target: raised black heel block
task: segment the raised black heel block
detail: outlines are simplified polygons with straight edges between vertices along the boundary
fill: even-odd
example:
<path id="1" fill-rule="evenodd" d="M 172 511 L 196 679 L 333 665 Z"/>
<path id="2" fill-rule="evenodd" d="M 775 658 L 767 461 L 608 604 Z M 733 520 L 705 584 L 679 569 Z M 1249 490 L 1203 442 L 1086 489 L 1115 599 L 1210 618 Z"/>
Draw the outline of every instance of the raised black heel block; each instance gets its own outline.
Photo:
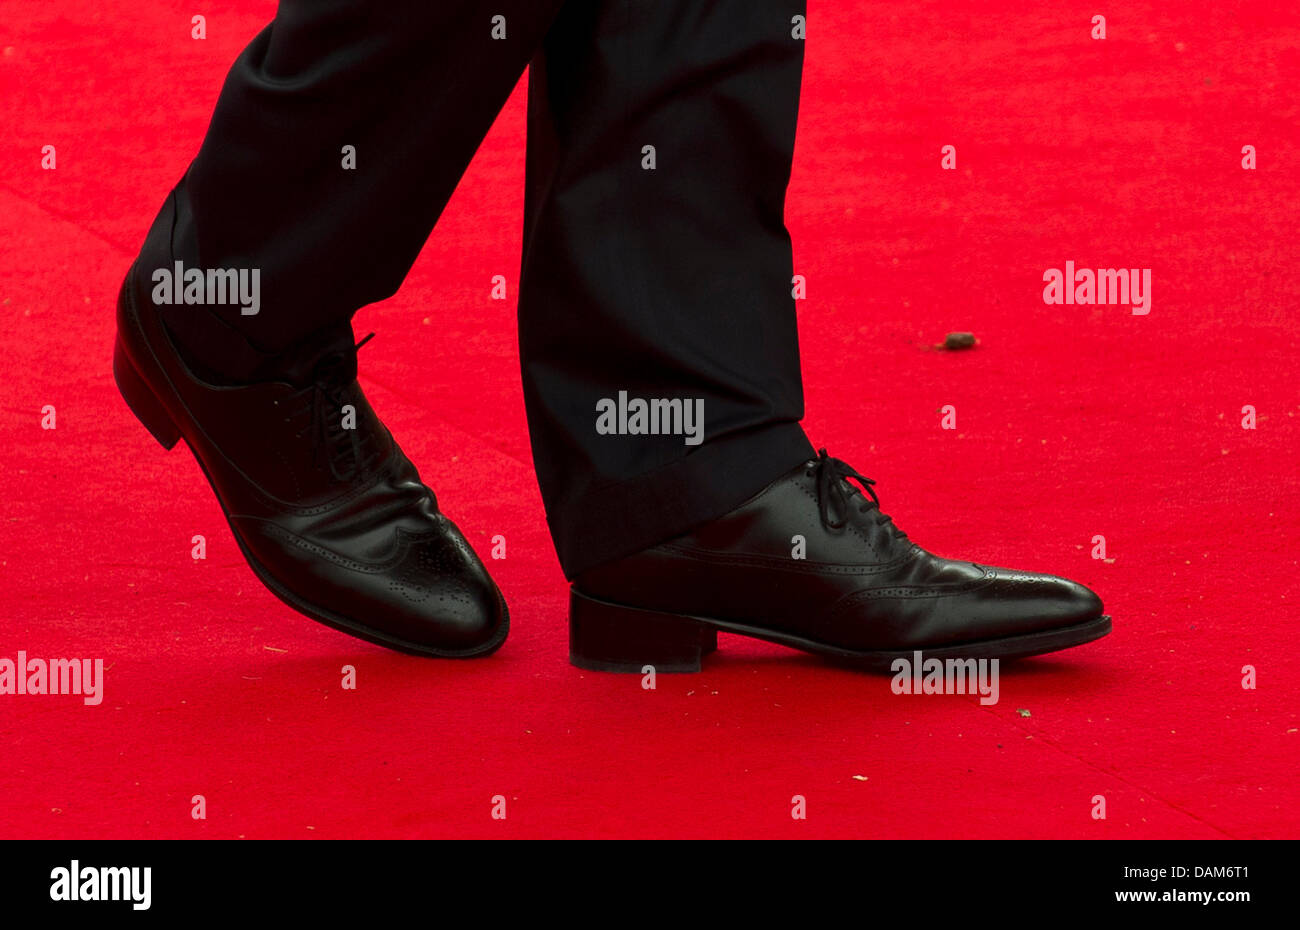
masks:
<path id="1" fill-rule="evenodd" d="M 113 363 L 114 378 L 118 388 L 129 409 L 163 447 L 169 450 L 175 446 L 181 437 L 181 433 L 161 403 L 140 376 L 119 340 L 115 343 Z"/>
<path id="2" fill-rule="evenodd" d="M 646 666 L 652 666 L 656 672 L 700 672 L 702 657 L 717 648 L 717 631 L 705 623 L 685 617 L 618 605 L 592 598 L 571 589 L 570 608 L 570 663 L 578 667 L 598 671 L 644 674 Z"/>

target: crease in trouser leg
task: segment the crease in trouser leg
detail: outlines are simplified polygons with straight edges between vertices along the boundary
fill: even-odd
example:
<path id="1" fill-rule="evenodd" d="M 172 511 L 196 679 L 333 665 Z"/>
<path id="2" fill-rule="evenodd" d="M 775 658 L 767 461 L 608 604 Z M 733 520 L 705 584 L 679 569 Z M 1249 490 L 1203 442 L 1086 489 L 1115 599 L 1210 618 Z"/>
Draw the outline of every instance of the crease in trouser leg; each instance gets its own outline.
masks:
<path id="1" fill-rule="evenodd" d="M 804 42 L 792 35 L 791 18 L 802 13 L 802 4 L 761 0 L 584 2 L 563 8 L 530 75 L 525 231 L 520 300 L 521 365 L 533 452 L 548 520 L 566 575 L 625 555 L 719 516 L 813 453 L 802 429 L 803 401 L 793 297 L 791 244 L 782 218 L 794 147 Z M 703 441 L 689 445 L 679 432 L 649 434 L 597 431 L 598 405 L 622 396 L 703 406 Z"/>

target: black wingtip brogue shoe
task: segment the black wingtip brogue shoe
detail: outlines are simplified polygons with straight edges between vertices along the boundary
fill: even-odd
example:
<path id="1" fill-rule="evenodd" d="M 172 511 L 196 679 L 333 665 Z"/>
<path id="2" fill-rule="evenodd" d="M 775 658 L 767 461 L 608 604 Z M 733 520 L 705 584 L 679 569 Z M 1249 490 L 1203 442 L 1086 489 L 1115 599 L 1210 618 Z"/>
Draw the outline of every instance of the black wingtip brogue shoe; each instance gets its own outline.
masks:
<path id="1" fill-rule="evenodd" d="M 1105 636 L 1112 626 L 1100 599 L 1086 587 L 1061 578 L 939 558 L 913 543 L 881 512 L 872 482 L 822 450 L 818 457 L 792 470 L 729 514 L 689 533 L 580 575 L 572 584 L 570 606 L 570 662 L 585 669 L 639 673 L 647 665 L 664 672 L 698 672 L 702 657 L 716 648 L 718 631 L 748 635 L 881 672 L 918 652 L 935 659 L 1010 659 L 1066 649 Z"/>
<path id="2" fill-rule="evenodd" d="M 167 450 L 184 439 L 195 455 L 216 494 L 244 556 L 261 581 L 282 601 L 305 615 L 356 637 L 406 653 L 442 657 L 469 657 L 490 654 L 505 641 L 510 621 L 500 590 L 460 531 L 439 509 L 435 497 L 370 407 L 356 380 L 355 351 L 321 356 L 302 379 L 230 385 L 208 383 L 188 367 L 149 297 L 138 261 L 125 279 L 118 299 L 118 334 L 112 363 L 116 382 L 130 410 Z"/>

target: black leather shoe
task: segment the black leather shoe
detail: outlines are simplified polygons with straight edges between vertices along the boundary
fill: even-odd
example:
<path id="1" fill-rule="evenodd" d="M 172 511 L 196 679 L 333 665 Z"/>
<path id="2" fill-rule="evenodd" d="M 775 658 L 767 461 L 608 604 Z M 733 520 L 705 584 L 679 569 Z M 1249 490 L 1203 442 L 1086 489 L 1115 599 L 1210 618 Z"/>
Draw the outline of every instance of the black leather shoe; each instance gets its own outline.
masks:
<path id="1" fill-rule="evenodd" d="M 113 369 L 117 385 L 131 410 L 167 450 L 183 438 L 196 456 L 220 502 L 243 555 L 262 582 L 282 601 L 305 615 L 347 633 L 393 649 L 426 656 L 467 657 L 491 653 L 508 635 L 508 612 L 498 588 L 457 527 L 439 511 L 436 500 L 368 404 L 356 380 L 356 351 L 319 358 L 305 384 L 274 381 L 235 386 L 207 384 L 185 364 L 149 295 L 146 268 L 133 266 L 120 291 Z M 355 428 L 343 429 L 345 404 L 355 409 Z"/>
<path id="2" fill-rule="evenodd" d="M 873 483 L 822 450 L 819 456 L 783 476 L 733 512 L 690 533 L 582 574 L 572 584 L 570 610 L 571 663 L 585 669 L 640 673 L 646 664 L 667 672 L 698 672 L 702 656 L 716 648 L 717 631 L 748 635 L 880 671 L 920 650 L 926 658 L 1006 659 L 1051 652 L 1097 639 L 1112 629 L 1099 598 L 1086 587 L 1064 579 L 939 558 L 909 541 L 880 510 Z"/>

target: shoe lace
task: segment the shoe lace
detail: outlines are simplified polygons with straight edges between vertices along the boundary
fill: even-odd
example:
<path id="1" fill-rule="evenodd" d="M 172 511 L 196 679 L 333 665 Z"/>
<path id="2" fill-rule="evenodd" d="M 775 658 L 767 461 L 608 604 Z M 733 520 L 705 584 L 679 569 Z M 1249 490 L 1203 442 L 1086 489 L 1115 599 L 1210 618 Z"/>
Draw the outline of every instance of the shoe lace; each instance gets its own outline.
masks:
<path id="1" fill-rule="evenodd" d="M 825 448 L 819 450 L 814 468 L 817 482 L 820 515 L 823 525 L 830 529 L 839 530 L 845 526 L 855 497 L 862 497 L 858 512 L 864 514 L 875 511 L 874 524 L 880 526 L 888 526 L 893 538 L 900 539 L 906 538 L 906 534 L 892 523 L 892 518 L 881 511 L 879 499 L 874 489 L 876 482 L 863 476 L 843 461 L 829 456 Z M 859 494 L 849 481 L 856 481 L 864 494 Z M 837 517 L 835 511 L 846 516 Z"/>
<path id="2" fill-rule="evenodd" d="M 344 429 L 341 420 L 341 410 L 349 401 L 349 387 L 355 379 L 355 363 L 339 351 L 323 357 L 315 366 L 311 381 L 292 396 L 306 399 L 306 405 L 298 409 L 297 413 L 309 412 L 307 425 L 295 435 L 300 438 L 310 431 L 312 446 L 312 461 L 319 463 L 323 460 L 335 480 L 350 480 L 370 467 L 381 455 L 365 430 Z M 376 334 L 372 332 L 355 344 L 354 351 L 358 351 Z"/>

